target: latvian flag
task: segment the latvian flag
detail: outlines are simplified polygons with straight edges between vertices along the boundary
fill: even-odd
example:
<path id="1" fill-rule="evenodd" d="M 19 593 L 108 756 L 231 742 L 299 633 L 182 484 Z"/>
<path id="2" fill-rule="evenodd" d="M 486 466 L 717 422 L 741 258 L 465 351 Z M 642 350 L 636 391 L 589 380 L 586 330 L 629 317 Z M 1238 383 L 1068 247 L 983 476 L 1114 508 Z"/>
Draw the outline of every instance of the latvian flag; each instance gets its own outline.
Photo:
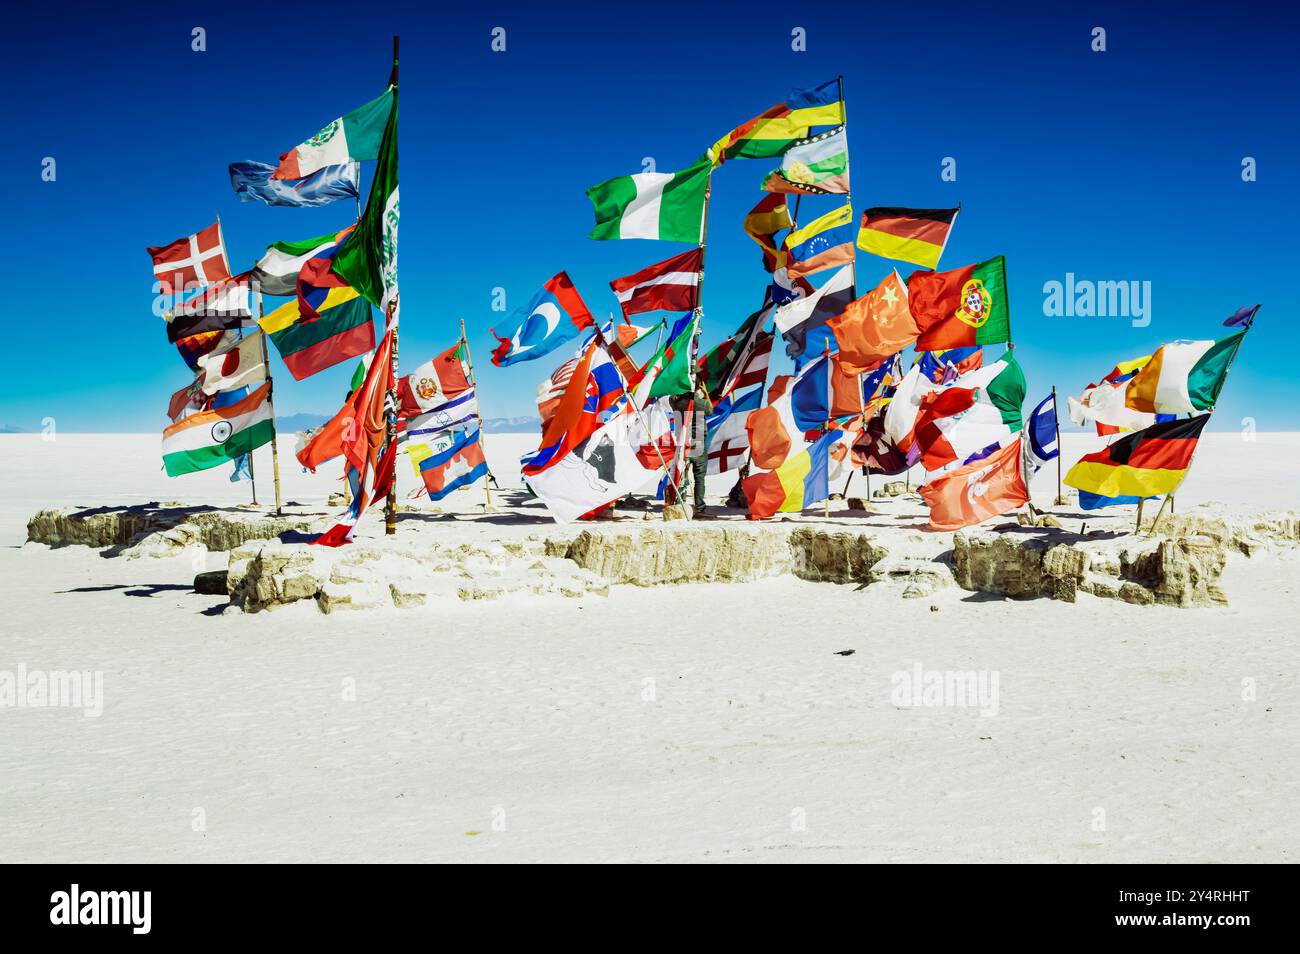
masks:
<path id="1" fill-rule="evenodd" d="M 677 312 L 693 311 L 697 307 L 699 286 L 703 257 L 702 249 L 694 249 L 685 253 L 647 267 L 636 273 L 611 281 L 610 286 L 621 304 L 624 315 L 628 317 L 658 310 Z"/>
<path id="2" fill-rule="evenodd" d="M 185 289 L 231 278 L 219 221 L 195 234 L 175 240 L 163 246 L 146 248 L 153 262 L 153 270 L 164 294 L 174 294 Z"/>

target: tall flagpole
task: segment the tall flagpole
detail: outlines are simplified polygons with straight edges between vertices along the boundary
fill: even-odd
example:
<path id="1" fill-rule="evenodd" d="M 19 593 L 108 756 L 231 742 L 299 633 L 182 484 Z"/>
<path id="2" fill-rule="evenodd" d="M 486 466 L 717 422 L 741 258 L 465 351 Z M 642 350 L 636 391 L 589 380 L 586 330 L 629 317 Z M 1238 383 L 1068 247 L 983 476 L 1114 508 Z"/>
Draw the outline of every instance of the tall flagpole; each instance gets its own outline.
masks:
<path id="1" fill-rule="evenodd" d="M 851 186 L 851 171 L 847 143 L 847 113 L 844 94 L 843 74 L 837 76 L 838 94 L 841 111 L 841 118 L 845 133 L 846 165 L 846 171 L 849 175 L 849 186 L 845 194 L 845 200 L 852 213 Z M 853 250 L 853 258 L 850 263 L 852 282 L 851 294 L 853 298 L 857 298 L 856 289 L 856 246 Z"/>
<path id="2" fill-rule="evenodd" d="M 385 510 L 385 535 L 395 535 L 397 503 L 396 494 L 396 466 L 395 451 L 397 438 L 398 398 L 396 387 L 398 372 L 398 327 L 394 320 L 397 316 L 399 293 L 390 300 L 386 317 L 386 322 L 392 335 L 391 362 L 391 376 L 392 386 L 388 391 L 387 424 L 387 435 L 388 453 L 393 454 L 394 474 L 389 486 Z M 390 77 L 390 86 L 396 91 L 398 84 L 399 36 L 393 35 L 393 62 Z"/>
<path id="3" fill-rule="evenodd" d="M 1057 450 L 1057 492 L 1055 504 L 1058 506 L 1064 504 L 1062 482 L 1062 466 L 1061 462 L 1062 450 L 1060 435 L 1056 387 L 1052 386 L 1052 401 Z"/>
<path id="4" fill-rule="evenodd" d="M 269 359 L 266 332 L 261 327 L 261 320 L 264 316 L 262 292 L 259 286 L 257 294 L 258 313 L 262 355 L 268 387 L 267 402 L 271 417 L 273 428 L 271 442 L 276 515 L 280 515 L 282 511 L 280 473 L 278 455 L 278 445 L 273 398 L 274 385 L 269 365 Z M 251 471 L 252 452 L 249 455 Z"/>
<path id="5" fill-rule="evenodd" d="M 471 356 L 465 329 L 464 317 L 460 317 L 460 338 L 459 347 L 464 349 L 470 383 L 475 391 L 475 401 L 480 449 L 486 458 L 486 449 L 484 439 L 484 429 L 481 411 L 481 404 L 478 399 L 476 380 L 474 374 Z M 490 481 L 486 476 L 484 482 L 485 497 L 486 503 L 485 512 L 490 512 L 492 508 Z"/>
<path id="6" fill-rule="evenodd" d="M 247 455 L 252 501 L 252 506 L 258 506 L 254 465 L 254 456 L 251 450 Z M 220 213 L 216 213 L 216 220 L 220 244 L 224 254 L 225 250 L 224 235 L 221 225 Z M 237 331 L 237 338 L 242 341 L 244 336 L 242 318 Z M 227 258 L 225 262 L 227 274 L 231 271 Z M 206 299 L 204 305 L 205 309 L 207 305 Z M 267 370 L 269 378 L 269 366 Z"/>

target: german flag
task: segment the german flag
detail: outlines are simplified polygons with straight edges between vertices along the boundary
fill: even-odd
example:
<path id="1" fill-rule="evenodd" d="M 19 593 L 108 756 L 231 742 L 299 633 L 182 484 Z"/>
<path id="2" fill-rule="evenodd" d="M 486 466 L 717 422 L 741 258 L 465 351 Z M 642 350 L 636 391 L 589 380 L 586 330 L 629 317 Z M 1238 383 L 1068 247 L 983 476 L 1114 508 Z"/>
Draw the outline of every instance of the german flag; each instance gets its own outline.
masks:
<path id="1" fill-rule="evenodd" d="M 859 248 L 872 254 L 891 259 L 905 261 L 933 269 L 937 266 L 959 209 L 913 209 L 893 207 L 869 208 L 864 214 L 857 242 Z"/>
<path id="2" fill-rule="evenodd" d="M 1104 450 L 1085 456 L 1072 467 L 1064 479 L 1065 483 L 1082 491 L 1104 497 L 1148 497 L 1173 493 L 1182 482 L 1201 434 L 1210 416 L 1205 415 L 1158 423 L 1117 440 Z"/>

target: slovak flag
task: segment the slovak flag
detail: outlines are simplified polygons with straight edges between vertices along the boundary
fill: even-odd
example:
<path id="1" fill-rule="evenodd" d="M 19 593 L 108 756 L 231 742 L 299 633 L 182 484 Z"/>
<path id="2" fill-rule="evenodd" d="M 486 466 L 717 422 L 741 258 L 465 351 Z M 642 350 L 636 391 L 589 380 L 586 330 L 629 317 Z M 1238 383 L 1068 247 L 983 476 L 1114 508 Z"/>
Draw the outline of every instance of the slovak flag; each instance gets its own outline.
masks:
<path id="1" fill-rule="evenodd" d="M 490 329 L 499 344 L 492 354 L 492 363 L 501 368 L 515 363 L 539 358 L 553 351 L 563 343 L 576 337 L 579 331 L 596 324 L 566 272 L 561 272 L 545 283 L 542 289 L 525 308 L 518 309 L 515 314 L 519 320 L 518 326 L 512 336 L 503 338 Z"/>

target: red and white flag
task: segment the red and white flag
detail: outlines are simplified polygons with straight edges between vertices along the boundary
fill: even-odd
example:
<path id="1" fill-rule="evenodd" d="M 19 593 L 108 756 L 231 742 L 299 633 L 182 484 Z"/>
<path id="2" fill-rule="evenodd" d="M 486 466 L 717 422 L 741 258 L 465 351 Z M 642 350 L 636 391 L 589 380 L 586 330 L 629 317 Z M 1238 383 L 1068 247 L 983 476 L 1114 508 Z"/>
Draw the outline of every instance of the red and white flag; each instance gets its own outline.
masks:
<path id="1" fill-rule="evenodd" d="M 772 348 L 775 335 L 771 332 L 759 329 L 745 344 L 743 353 L 739 357 L 731 374 L 724 384 L 721 395 L 714 395 L 715 400 L 732 393 L 754 385 L 761 385 L 766 382 Z"/>
<path id="2" fill-rule="evenodd" d="M 175 240 L 163 246 L 146 248 L 153 261 L 153 270 L 165 294 L 172 294 L 199 284 L 207 284 L 231 277 L 219 221 L 193 235 Z"/>
<path id="3" fill-rule="evenodd" d="M 703 258 L 702 250 L 694 249 L 685 253 L 647 267 L 636 273 L 611 281 L 610 286 L 620 303 L 625 317 L 660 310 L 682 312 L 695 310 L 698 303 L 698 291 Z"/>

